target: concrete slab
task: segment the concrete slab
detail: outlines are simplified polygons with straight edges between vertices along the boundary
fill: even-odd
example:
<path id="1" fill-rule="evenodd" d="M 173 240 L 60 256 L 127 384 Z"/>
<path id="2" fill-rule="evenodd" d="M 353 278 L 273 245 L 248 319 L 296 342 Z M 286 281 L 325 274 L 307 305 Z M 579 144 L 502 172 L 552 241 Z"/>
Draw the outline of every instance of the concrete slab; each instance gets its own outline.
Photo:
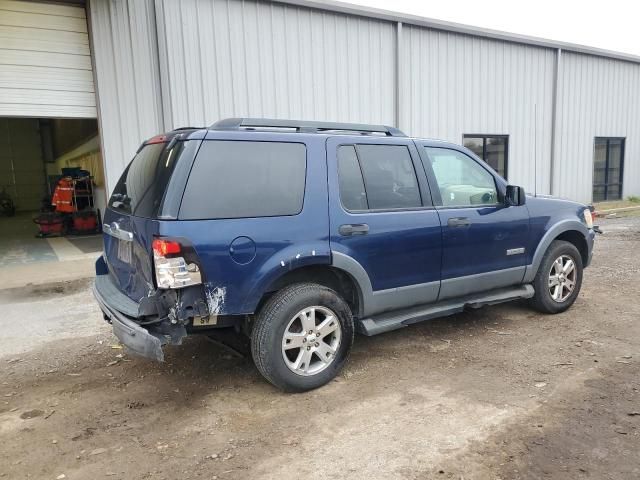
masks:
<path id="1" fill-rule="evenodd" d="M 37 238 L 38 227 L 31 221 L 35 213 L 20 213 L 14 217 L 0 217 L 0 289 L 67 281 L 92 277 L 95 271 L 94 267 L 95 261 L 102 253 L 102 239 L 100 234 L 86 237 L 59 237 Z"/>

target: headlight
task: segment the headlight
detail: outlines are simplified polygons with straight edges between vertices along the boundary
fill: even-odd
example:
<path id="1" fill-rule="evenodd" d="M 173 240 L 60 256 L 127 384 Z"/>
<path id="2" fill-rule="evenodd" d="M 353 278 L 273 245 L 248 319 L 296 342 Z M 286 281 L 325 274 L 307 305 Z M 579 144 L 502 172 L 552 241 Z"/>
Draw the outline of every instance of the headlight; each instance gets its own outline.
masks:
<path id="1" fill-rule="evenodd" d="M 586 225 L 589 229 L 593 228 L 593 219 L 592 214 L 589 208 L 585 208 L 583 211 L 583 215 Z"/>

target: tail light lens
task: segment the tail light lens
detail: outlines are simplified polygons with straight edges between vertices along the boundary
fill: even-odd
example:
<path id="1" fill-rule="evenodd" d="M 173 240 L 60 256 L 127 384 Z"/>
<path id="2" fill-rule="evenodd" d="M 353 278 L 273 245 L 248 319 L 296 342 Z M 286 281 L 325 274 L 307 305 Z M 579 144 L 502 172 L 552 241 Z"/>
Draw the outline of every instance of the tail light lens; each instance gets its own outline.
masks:
<path id="1" fill-rule="evenodd" d="M 194 263 L 188 263 L 182 255 L 183 252 L 182 245 L 178 242 L 170 240 L 160 239 L 154 239 L 152 245 L 154 260 L 155 275 L 158 288 L 169 289 L 177 289 L 193 285 L 197 285 L 202 283 L 200 271 L 198 265 Z"/>

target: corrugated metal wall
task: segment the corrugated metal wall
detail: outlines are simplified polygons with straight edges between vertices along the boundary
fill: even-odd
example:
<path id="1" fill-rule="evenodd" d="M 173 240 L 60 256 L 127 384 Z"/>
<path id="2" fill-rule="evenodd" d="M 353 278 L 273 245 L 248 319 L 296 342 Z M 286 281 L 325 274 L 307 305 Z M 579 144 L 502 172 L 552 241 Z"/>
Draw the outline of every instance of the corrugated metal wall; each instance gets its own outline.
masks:
<path id="1" fill-rule="evenodd" d="M 248 0 L 126 0 L 89 0 L 108 186 L 110 190 L 141 140 L 157 132 L 183 126 L 205 126 L 225 117 L 250 116 L 398 124 L 410 135 L 440 138 L 461 144 L 463 134 L 509 134 L 508 179 L 532 192 L 550 193 L 554 86 L 556 49 L 406 25 L 398 32 L 395 22 L 264 1 Z M 559 81 L 553 193 L 585 202 L 591 201 L 592 152 L 594 135 L 627 136 L 624 195 L 640 194 L 639 122 L 640 118 L 640 64 L 563 52 Z"/>
<path id="2" fill-rule="evenodd" d="M 393 23 L 354 17 L 273 3 L 235 0 L 190 0 L 184 1 L 156 0 L 162 65 L 165 117 L 167 126 L 208 125 L 221 118 L 237 116 L 271 117 L 382 123 L 394 123 L 395 51 L 395 28 Z"/>
<path id="3" fill-rule="evenodd" d="M 554 174 L 554 194 L 582 201 L 591 201 L 592 191 L 594 137 L 626 137 L 624 163 L 623 196 L 640 195 L 640 65 L 628 62 L 567 52 L 563 52 L 558 89 L 558 120 L 556 134 L 556 156 Z"/>
<path id="4" fill-rule="evenodd" d="M 94 87 L 85 11 L 83 7 L 8 0 L 0 0 L 0 116 L 67 117 L 96 118 Z"/>
<path id="5" fill-rule="evenodd" d="M 108 191 L 113 189 L 120 175 L 136 151 L 141 141 L 163 131 L 161 99 L 155 20 L 154 0 L 139 0 L 115 1 L 91 0 L 89 6 L 91 34 L 97 83 L 100 129 Z"/>
<path id="6" fill-rule="evenodd" d="M 460 144 L 464 134 L 509 134 L 508 178 L 512 182 L 524 187 L 532 193 L 537 179 L 537 192 L 549 193 L 549 161 L 551 149 L 551 120 L 555 55 L 553 50 L 404 25 L 402 29 L 400 89 L 400 128 L 416 136 L 424 136 L 446 140 Z"/>

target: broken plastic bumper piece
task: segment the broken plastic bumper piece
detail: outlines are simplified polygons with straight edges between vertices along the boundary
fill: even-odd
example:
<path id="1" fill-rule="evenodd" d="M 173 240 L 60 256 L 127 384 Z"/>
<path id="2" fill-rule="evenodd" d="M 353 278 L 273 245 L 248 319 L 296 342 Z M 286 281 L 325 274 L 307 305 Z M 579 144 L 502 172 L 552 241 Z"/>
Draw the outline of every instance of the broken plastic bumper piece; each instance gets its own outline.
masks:
<path id="1" fill-rule="evenodd" d="M 143 357 L 162 362 L 164 358 L 162 347 L 167 344 L 173 344 L 178 345 L 182 343 L 182 338 L 187 335 L 185 327 L 179 325 L 172 325 L 165 321 L 146 327 L 139 325 L 134 319 L 118 310 L 114 305 L 121 305 L 122 301 L 118 296 L 125 296 L 120 292 L 113 292 L 108 283 L 99 276 L 93 286 L 93 293 L 102 311 L 113 327 L 114 334 L 125 347 L 130 352 Z"/>

